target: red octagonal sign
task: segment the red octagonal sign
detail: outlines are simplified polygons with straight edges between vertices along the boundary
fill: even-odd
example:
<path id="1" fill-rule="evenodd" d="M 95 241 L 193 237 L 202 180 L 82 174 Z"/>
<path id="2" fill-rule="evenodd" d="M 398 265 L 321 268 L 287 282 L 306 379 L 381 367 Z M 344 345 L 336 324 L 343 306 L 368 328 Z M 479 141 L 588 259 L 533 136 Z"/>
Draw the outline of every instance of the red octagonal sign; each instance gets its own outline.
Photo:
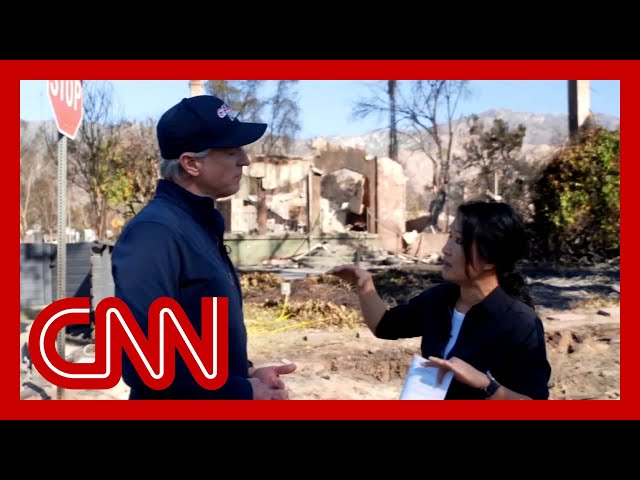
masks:
<path id="1" fill-rule="evenodd" d="M 47 80 L 47 87 L 48 96 L 55 115 L 56 124 L 59 132 L 71 139 L 74 139 L 82 122 L 83 112 L 83 88 L 81 80 Z"/>

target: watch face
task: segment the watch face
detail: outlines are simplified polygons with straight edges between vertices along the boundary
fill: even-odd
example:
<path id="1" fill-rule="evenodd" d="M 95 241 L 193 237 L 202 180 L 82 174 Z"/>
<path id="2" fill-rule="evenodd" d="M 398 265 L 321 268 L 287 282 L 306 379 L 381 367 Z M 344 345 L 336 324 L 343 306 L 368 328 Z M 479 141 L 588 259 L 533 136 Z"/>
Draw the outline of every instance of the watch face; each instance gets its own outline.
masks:
<path id="1" fill-rule="evenodd" d="M 496 392 L 500 385 L 499 384 L 491 374 L 488 370 L 486 374 L 490 381 L 490 384 L 484 389 L 485 393 L 489 396 L 493 395 Z"/>

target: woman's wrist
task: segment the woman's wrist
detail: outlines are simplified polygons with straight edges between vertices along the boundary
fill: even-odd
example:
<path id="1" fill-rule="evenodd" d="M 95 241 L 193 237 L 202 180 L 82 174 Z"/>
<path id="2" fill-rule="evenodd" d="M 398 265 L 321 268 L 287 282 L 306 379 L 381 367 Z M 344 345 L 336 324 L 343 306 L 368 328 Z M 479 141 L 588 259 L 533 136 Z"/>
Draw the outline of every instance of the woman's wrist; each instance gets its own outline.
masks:
<path id="1" fill-rule="evenodd" d="M 356 289 L 360 294 L 367 293 L 374 290 L 375 288 L 373 281 L 372 275 L 368 275 L 361 283 L 356 284 Z"/>

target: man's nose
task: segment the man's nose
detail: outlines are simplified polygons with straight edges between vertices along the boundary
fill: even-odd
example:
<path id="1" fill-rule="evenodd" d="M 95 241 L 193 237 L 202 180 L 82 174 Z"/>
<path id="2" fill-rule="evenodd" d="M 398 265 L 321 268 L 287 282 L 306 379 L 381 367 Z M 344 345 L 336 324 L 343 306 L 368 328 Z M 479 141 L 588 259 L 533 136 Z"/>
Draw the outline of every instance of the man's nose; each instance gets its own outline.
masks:
<path id="1" fill-rule="evenodd" d="M 247 154 L 244 150 L 245 149 L 241 149 L 239 158 L 240 156 L 239 164 L 242 166 L 247 166 L 251 163 Z"/>

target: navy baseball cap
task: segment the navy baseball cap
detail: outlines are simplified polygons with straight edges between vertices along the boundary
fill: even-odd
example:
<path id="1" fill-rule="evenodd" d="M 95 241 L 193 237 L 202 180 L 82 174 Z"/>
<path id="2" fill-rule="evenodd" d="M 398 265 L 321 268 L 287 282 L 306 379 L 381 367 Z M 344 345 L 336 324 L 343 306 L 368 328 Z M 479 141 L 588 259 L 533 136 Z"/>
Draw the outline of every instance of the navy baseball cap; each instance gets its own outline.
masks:
<path id="1" fill-rule="evenodd" d="M 157 135 L 161 156 L 166 159 L 176 159 L 186 152 L 199 152 L 211 148 L 237 148 L 257 141 L 265 132 L 267 124 L 242 122 L 236 118 L 237 114 L 222 100 L 212 95 L 197 95 L 189 98 L 185 98 L 162 115 L 157 125 Z"/>

